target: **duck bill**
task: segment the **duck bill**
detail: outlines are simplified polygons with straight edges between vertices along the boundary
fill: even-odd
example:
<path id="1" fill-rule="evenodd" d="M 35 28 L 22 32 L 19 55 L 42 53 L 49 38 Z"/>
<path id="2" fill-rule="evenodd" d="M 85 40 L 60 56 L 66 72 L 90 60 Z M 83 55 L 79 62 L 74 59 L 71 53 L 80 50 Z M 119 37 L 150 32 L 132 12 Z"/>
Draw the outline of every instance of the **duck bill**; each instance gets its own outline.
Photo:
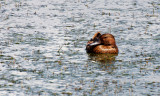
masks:
<path id="1" fill-rule="evenodd" d="M 88 45 L 90 46 L 96 46 L 101 44 L 101 42 L 94 42 L 90 44 Z"/>

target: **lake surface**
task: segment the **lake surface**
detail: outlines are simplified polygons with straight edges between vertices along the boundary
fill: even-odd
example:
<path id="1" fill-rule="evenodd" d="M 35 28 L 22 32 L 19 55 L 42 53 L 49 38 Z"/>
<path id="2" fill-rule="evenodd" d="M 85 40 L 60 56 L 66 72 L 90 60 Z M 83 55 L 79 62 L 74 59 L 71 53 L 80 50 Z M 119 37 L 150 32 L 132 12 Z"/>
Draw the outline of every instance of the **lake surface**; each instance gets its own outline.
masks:
<path id="1" fill-rule="evenodd" d="M 160 0 L 0 0 L 0 96 L 160 96 Z M 119 53 L 117 56 L 108 54 L 87 54 L 85 48 L 87 41 L 98 31 L 105 33 L 112 33 L 115 37 L 119 49 Z"/>

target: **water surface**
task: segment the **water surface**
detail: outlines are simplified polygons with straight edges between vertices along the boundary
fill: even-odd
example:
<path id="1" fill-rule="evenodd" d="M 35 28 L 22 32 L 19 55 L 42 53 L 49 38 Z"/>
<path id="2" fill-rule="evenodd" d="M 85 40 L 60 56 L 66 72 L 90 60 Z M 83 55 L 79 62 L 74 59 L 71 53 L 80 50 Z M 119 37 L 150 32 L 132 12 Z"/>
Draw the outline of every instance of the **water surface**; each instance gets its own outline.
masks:
<path id="1" fill-rule="evenodd" d="M 0 96 L 59 96 L 64 95 L 81 96 L 147 96 L 160 95 L 160 43 L 160 0 L 1 0 L 0 3 Z M 101 31 L 101 33 L 111 33 L 115 36 L 119 50 L 118 56 L 106 54 L 86 54 L 85 47 L 87 42 L 97 31 Z"/>

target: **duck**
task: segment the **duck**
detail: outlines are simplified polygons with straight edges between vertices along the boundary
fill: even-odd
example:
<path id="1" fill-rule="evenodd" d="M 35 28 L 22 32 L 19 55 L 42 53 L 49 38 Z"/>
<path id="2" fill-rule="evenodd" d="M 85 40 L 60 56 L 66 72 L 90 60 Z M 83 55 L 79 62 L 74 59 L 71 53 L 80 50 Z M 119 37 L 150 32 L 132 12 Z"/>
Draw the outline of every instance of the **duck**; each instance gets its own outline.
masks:
<path id="1" fill-rule="evenodd" d="M 100 53 L 98 54 L 102 53 L 117 54 L 118 54 L 118 47 L 117 47 L 115 39 L 113 35 L 109 33 L 103 34 L 100 33 L 100 32 L 96 32 L 98 33 L 95 33 L 93 37 L 87 42 L 86 48 L 86 52 L 89 53 L 95 53 L 97 54 Z"/>

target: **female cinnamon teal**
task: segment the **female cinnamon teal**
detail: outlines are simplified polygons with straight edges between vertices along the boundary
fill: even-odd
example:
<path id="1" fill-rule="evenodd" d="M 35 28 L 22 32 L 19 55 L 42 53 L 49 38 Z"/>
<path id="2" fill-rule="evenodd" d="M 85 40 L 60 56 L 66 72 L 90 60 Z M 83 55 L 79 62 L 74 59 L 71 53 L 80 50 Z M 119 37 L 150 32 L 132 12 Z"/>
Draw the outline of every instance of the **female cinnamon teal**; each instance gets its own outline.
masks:
<path id="1" fill-rule="evenodd" d="M 118 47 L 116 45 L 115 39 L 113 35 L 108 33 L 106 34 L 102 34 L 102 36 L 100 32 L 98 32 L 90 39 L 92 40 L 88 41 L 86 48 L 87 53 L 107 53 L 114 54 L 118 54 Z"/>

